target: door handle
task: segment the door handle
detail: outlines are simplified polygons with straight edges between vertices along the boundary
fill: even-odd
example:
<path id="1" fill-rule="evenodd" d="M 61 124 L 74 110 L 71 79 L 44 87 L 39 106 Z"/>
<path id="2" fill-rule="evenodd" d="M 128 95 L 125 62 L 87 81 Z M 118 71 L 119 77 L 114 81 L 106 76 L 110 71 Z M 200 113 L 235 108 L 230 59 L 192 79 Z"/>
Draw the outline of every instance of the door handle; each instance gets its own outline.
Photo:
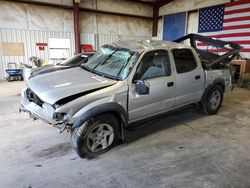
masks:
<path id="1" fill-rule="evenodd" d="M 200 75 L 196 75 L 198 76 L 195 76 L 196 81 L 197 80 L 201 78 Z"/>
<path id="2" fill-rule="evenodd" d="M 174 82 L 169 82 L 168 81 L 167 86 L 170 87 L 174 86 Z"/>

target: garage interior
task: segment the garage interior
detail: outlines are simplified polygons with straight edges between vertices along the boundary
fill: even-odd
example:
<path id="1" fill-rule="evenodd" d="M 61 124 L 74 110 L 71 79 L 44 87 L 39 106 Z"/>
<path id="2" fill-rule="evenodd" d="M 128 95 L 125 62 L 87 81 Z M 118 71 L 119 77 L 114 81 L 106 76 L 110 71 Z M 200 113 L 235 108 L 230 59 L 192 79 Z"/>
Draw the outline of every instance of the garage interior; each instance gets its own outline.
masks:
<path id="1" fill-rule="evenodd" d="M 246 188 L 250 187 L 250 59 L 250 12 L 250 0 L 214 0 L 207 1 L 199 0 L 72 0 L 1 0 L 0 5 L 0 113 L 0 124 L 1 128 L 0 137 L 0 187 L 104 187 L 239 187 Z M 242 13 L 245 18 L 239 21 L 244 23 L 237 36 L 241 38 L 239 43 L 243 48 L 239 56 L 230 63 L 234 70 L 234 87 L 231 92 L 225 93 L 222 107 L 216 115 L 205 115 L 200 113 L 194 105 L 189 106 L 176 111 L 124 130 L 125 140 L 109 151 L 92 159 L 81 159 L 71 150 L 70 139 L 70 134 L 65 131 L 61 134 L 53 127 L 40 120 L 33 121 L 27 113 L 19 113 L 21 92 L 29 78 L 23 77 L 25 81 L 7 81 L 8 74 L 6 71 L 12 66 L 27 72 L 36 66 L 30 57 L 37 57 L 44 65 L 60 63 L 78 53 L 99 50 L 101 46 L 118 41 L 137 40 L 172 40 L 189 33 L 198 33 L 200 20 L 199 14 L 201 10 L 220 5 L 227 7 L 233 5 L 241 7 L 242 1 L 245 7 Z M 238 31 L 238 26 L 228 31 Z"/>

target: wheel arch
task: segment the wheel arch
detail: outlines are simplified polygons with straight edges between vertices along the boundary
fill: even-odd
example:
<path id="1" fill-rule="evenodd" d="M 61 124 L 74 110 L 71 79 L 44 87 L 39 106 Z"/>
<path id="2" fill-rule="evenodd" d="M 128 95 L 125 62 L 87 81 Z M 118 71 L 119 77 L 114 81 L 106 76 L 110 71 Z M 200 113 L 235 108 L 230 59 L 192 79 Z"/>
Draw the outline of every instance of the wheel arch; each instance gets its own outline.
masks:
<path id="1" fill-rule="evenodd" d="M 120 135 L 122 139 L 124 138 L 123 129 L 125 127 L 127 127 L 128 121 L 128 115 L 124 108 L 120 105 L 114 102 L 109 102 L 111 103 L 107 103 L 96 106 L 90 109 L 81 115 L 81 117 L 73 124 L 72 128 L 74 129 L 81 126 L 83 124 L 88 120 L 93 117 L 103 114 L 105 114 L 109 113 L 115 116 L 118 120 L 120 124 Z"/>
<path id="2" fill-rule="evenodd" d="M 209 92 L 214 86 L 218 85 L 222 87 L 224 93 L 225 89 L 225 82 L 222 78 L 218 78 L 214 80 L 214 82 L 209 85 L 208 86 L 205 90 L 204 95 L 203 93 L 202 100 L 200 101 L 204 101 L 206 98 Z"/>

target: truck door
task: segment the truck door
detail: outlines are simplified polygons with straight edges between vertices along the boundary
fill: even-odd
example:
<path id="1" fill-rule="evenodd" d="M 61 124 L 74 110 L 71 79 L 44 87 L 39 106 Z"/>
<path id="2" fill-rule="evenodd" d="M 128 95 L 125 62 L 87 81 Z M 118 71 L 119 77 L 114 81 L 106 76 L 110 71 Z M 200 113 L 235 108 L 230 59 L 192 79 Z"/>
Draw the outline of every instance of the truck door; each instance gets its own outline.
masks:
<path id="1" fill-rule="evenodd" d="M 133 77 L 133 81 L 131 81 L 131 86 L 129 90 L 129 101 L 128 106 L 129 116 L 130 122 L 131 122 L 155 115 L 162 112 L 166 111 L 174 106 L 175 96 L 175 76 L 176 75 L 172 74 L 169 58 L 168 52 L 164 50 L 157 50 L 155 51 L 147 52 L 143 57 L 141 61 L 136 68 L 136 71 Z M 136 80 L 143 80 L 149 84 L 149 94 L 143 95 L 139 95 L 135 90 L 135 84 Z"/>
<path id="2" fill-rule="evenodd" d="M 201 63 L 197 63 L 197 61 L 191 49 L 180 48 L 182 49 L 173 49 L 172 52 L 173 58 L 175 63 L 176 73 L 176 106 L 182 106 L 189 103 L 196 102 L 200 100 L 202 96 L 204 87 L 204 71 L 201 65 Z"/>

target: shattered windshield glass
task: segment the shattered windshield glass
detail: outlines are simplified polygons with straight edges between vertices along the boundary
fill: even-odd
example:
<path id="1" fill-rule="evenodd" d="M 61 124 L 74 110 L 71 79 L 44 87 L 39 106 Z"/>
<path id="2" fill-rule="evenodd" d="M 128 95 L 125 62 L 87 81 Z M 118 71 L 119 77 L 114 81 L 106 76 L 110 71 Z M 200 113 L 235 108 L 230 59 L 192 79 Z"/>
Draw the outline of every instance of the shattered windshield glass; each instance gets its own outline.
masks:
<path id="1" fill-rule="evenodd" d="M 130 50 L 111 47 L 109 46 L 103 46 L 99 51 L 95 53 L 95 55 L 91 58 L 89 60 L 84 66 L 87 69 L 94 73 L 114 79 L 124 80 L 127 76 L 134 65 L 139 55 L 137 52 L 131 52 Z"/>

